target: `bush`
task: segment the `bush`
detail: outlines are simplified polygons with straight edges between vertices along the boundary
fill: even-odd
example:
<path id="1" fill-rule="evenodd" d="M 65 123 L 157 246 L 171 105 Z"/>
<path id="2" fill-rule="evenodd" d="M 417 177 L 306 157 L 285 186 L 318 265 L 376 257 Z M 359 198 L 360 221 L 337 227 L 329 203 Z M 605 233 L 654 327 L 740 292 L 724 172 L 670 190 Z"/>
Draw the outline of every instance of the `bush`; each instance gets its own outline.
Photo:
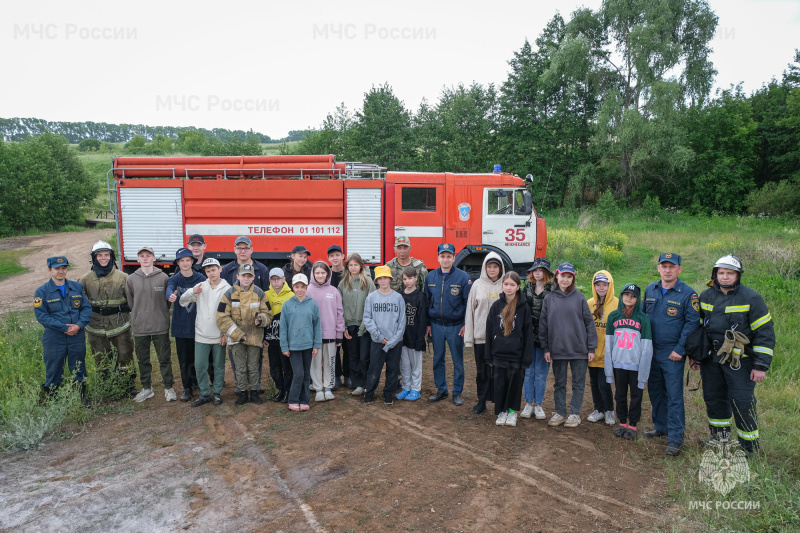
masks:
<path id="1" fill-rule="evenodd" d="M 627 236 L 620 232 L 611 230 L 597 231 L 590 231 L 574 228 L 554 229 L 548 231 L 548 256 L 554 264 L 566 261 L 573 263 L 578 269 L 587 270 L 605 268 L 609 269 L 620 264 L 623 257 L 623 249 L 628 241 Z"/>
<path id="2" fill-rule="evenodd" d="M 756 215 L 781 216 L 795 216 L 800 215 L 800 178 L 796 177 L 790 180 L 783 180 L 778 183 L 767 183 L 760 190 L 755 190 L 748 194 L 746 202 L 749 213 Z"/>
<path id="3" fill-rule="evenodd" d="M 606 222 L 613 222 L 618 218 L 620 209 L 616 201 L 610 188 L 608 188 L 603 194 L 598 201 L 596 207 L 599 217 Z"/>
<path id="4" fill-rule="evenodd" d="M 642 206 L 641 213 L 644 218 L 651 220 L 659 220 L 663 214 L 663 211 L 661 207 L 660 200 L 657 196 L 653 197 L 647 194 Z"/>
<path id="5" fill-rule="evenodd" d="M 98 184 L 86 172 L 78 159 L 76 152 L 70 149 L 65 137 L 47 133 L 18 143 L 5 143 L 0 140 L 0 237 L 38 230 L 48 231 L 57 229 L 68 224 L 83 225 L 82 208 L 97 196 Z"/>
<path id="6" fill-rule="evenodd" d="M 78 150 L 82 152 L 99 151 L 101 148 L 101 144 L 99 140 L 92 138 L 88 138 L 90 139 L 85 139 L 81 140 L 78 146 Z"/>

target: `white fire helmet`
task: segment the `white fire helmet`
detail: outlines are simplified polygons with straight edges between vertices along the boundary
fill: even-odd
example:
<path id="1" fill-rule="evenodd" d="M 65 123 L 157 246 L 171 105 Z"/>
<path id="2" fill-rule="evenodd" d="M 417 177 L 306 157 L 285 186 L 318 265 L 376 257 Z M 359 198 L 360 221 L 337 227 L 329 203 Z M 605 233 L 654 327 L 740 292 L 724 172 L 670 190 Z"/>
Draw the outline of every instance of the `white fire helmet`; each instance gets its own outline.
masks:
<path id="1" fill-rule="evenodd" d="M 95 243 L 92 247 L 91 253 L 94 254 L 100 251 L 108 251 L 113 253 L 113 248 L 108 242 L 100 240 Z"/>

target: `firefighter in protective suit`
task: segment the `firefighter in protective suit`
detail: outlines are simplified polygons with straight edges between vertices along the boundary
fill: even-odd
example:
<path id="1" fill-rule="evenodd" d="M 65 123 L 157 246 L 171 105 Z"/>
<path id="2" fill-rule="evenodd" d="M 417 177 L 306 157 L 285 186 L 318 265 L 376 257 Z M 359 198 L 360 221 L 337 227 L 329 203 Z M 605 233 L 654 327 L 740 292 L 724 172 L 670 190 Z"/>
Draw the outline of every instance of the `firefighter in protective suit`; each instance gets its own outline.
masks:
<path id="1" fill-rule="evenodd" d="M 108 365 L 113 355 L 116 355 L 116 370 L 130 375 L 129 392 L 135 392 L 134 382 L 135 374 L 130 366 L 133 359 L 134 346 L 131 331 L 130 311 L 125 291 L 127 275 L 117 268 L 115 255 L 110 243 L 101 240 L 94 244 L 91 251 L 92 269 L 79 280 L 92 306 L 91 320 L 86 330 L 90 347 L 95 360 L 96 369 L 103 375 L 108 375 L 111 370 Z"/>
<path id="2" fill-rule="evenodd" d="M 701 362 L 701 374 L 711 436 L 709 444 L 726 443 L 731 435 L 731 415 L 735 421 L 739 443 L 746 452 L 751 453 L 759 448 L 759 438 L 754 391 L 757 382 L 763 381 L 772 361 L 775 338 L 772 318 L 762 297 L 753 290 L 741 284 L 743 268 L 740 260 L 731 254 L 718 259 L 712 270 L 712 278 L 706 290 L 700 295 L 700 311 L 702 320 L 713 346 L 713 356 Z"/>

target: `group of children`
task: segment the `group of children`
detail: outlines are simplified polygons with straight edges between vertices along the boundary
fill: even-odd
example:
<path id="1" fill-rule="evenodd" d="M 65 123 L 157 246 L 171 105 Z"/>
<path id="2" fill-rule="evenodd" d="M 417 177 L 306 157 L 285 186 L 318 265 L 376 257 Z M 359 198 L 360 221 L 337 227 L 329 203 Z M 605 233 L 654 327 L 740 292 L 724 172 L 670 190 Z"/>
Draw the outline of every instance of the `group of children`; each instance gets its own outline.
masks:
<path id="1" fill-rule="evenodd" d="M 316 391 L 315 402 L 333 400 L 338 378 L 337 351 L 342 346 L 353 396 L 362 396 L 365 404 L 372 403 L 385 367 L 384 404 L 398 400 L 417 401 L 421 394 L 422 353 L 425 349 L 428 302 L 417 286 L 417 270 L 409 266 L 402 271 L 402 292 L 392 290 L 393 276 L 388 265 L 374 268 L 374 283 L 360 255 L 351 253 L 337 273 L 324 261 L 293 269 L 291 281 L 286 279 L 286 269 L 273 268 L 269 273 L 270 290 L 264 291 L 254 284 L 253 265 L 240 264 L 233 287 L 220 277 L 220 265 L 216 259 L 206 259 L 202 266 L 207 280 L 191 272 L 192 259 L 179 251 L 176 263 L 180 270 L 170 281 L 166 299 L 179 302 L 178 320 L 173 320 L 173 334 L 178 340 L 194 336 L 194 367 L 190 371 L 182 340 L 178 352 L 184 388 L 192 387 L 191 375 L 196 373 L 200 396 L 192 405 L 222 404 L 220 393 L 224 380 L 225 346 L 230 346 L 239 397 L 235 403 L 263 403 L 257 390 L 262 346 L 268 349 L 270 372 L 279 390 L 273 400 L 285 402 L 293 412 L 310 409 L 310 390 Z M 474 348 L 478 402 L 473 410 L 480 414 L 492 400 L 498 425 L 516 426 L 519 417 L 546 419 L 542 405 L 547 377 L 552 364 L 555 410 L 548 425 L 579 426 L 587 370 L 589 374 L 594 409 L 587 420 L 616 425 L 615 436 L 634 439 L 641 414 L 642 391 L 648 378 L 652 353 L 652 338 L 649 320 L 640 309 L 641 289 L 633 283 L 625 286 L 617 299 L 611 274 L 601 270 L 592 277 L 592 298 L 588 300 L 575 289 L 575 267 L 563 262 L 553 275 L 548 259 L 538 258 L 530 268 L 524 289 L 518 273 L 507 272 L 499 255 L 490 252 L 469 295 L 464 331 L 465 345 Z M 567 371 L 572 373 L 572 397 L 567 410 Z M 195 322 L 191 332 L 180 314 L 191 312 Z M 612 395 L 610 383 L 616 383 L 616 393 Z"/>

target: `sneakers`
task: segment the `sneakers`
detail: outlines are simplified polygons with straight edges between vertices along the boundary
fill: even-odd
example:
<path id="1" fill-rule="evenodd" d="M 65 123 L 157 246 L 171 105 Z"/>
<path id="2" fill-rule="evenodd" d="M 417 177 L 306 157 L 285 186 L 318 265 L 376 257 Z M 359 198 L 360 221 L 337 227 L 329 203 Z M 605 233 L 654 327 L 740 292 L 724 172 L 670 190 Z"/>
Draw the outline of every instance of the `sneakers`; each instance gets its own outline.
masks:
<path id="1" fill-rule="evenodd" d="M 405 398 L 405 400 L 412 401 L 416 401 L 420 399 L 421 397 L 420 393 L 412 390 L 413 391 L 409 391 L 408 395 Z"/>
<path id="2" fill-rule="evenodd" d="M 317 391 L 315 397 L 315 401 L 318 402 L 324 402 L 326 398 L 325 392 L 323 391 Z"/>
<path id="3" fill-rule="evenodd" d="M 565 423 L 566 419 L 567 418 L 557 413 L 554 413 L 550 420 L 548 421 L 548 425 L 553 426 L 559 426 Z"/>
<path id="4" fill-rule="evenodd" d="M 623 438 L 627 440 L 635 440 L 637 436 L 637 430 L 634 428 L 629 426 L 625 431 L 623 435 Z"/>
<path id="5" fill-rule="evenodd" d="M 460 394 L 453 394 L 453 396 L 452 400 L 455 406 L 460 406 L 463 404 L 463 401 Z"/>
<path id="6" fill-rule="evenodd" d="M 191 403 L 192 408 L 193 407 L 198 407 L 206 404 L 212 402 L 212 400 L 210 396 L 206 396 L 200 395 L 198 399 Z"/>
<path id="7" fill-rule="evenodd" d="M 134 401 L 139 403 L 143 402 L 148 399 L 153 397 L 154 395 L 152 388 L 144 388 L 138 392 L 134 398 Z"/>
<path id="8" fill-rule="evenodd" d="M 387 405 L 393 405 L 393 399 L 390 397 L 386 397 L 388 398 L 384 398 L 384 404 Z"/>
<path id="9" fill-rule="evenodd" d="M 536 419 L 540 420 L 544 420 L 546 417 L 546 415 L 541 405 L 535 405 L 534 408 L 534 415 Z"/>
<path id="10" fill-rule="evenodd" d="M 167 402 L 177 401 L 177 396 L 173 388 L 167 388 L 169 389 L 165 389 L 165 397 Z"/>
<path id="11" fill-rule="evenodd" d="M 616 424 L 616 419 L 615 415 L 613 411 L 606 411 L 605 414 L 605 423 L 610 426 L 612 426 Z"/>
<path id="12" fill-rule="evenodd" d="M 604 418 L 604 414 L 597 410 L 594 410 L 587 418 L 588 421 L 593 423 L 601 420 Z"/>
<path id="13" fill-rule="evenodd" d="M 300 404 L 300 411 L 308 411 L 310 408 L 311 407 L 307 404 Z"/>
<path id="14" fill-rule="evenodd" d="M 411 391 L 409 390 L 403 389 L 400 393 L 396 395 L 396 397 L 398 400 L 402 400 L 406 399 L 406 398 Z"/>
<path id="15" fill-rule="evenodd" d="M 364 388 L 365 387 L 360 387 L 356 387 L 350 394 L 354 396 L 359 396 L 363 395 L 365 389 Z"/>
<path id="16" fill-rule="evenodd" d="M 218 406 L 222 404 L 223 402 L 221 396 L 218 394 L 214 394 L 213 397 L 212 403 L 214 406 Z"/>
<path id="17" fill-rule="evenodd" d="M 534 406 L 533 405 L 526 402 L 526 403 L 523 409 L 519 415 L 523 418 L 530 418 L 534 410 Z"/>
<path id="18" fill-rule="evenodd" d="M 374 398 L 367 398 L 365 395 L 364 400 L 364 404 L 367 405 L 374 403 Z"/>
<path id="19" fill-rule="evenodd" d="M 192 390 L 190 389 L 184 389 L 184 390 L 180 398 L 181 403 L 182 402 L 189 402 L 192 398 Z"/>
<path id="20" fill-rule="evenodd" d="M 486 406 L 485 402 L 481 401 L 479 401 L 473 408 L 473 413 L 477 415 L 478 414 L 482 413 L 486 408 Z"/>
<path id="21" fill-rule="evenodd" d="M 498 415 L 496 422 L 497 427 L 498 426 L 502 426 L 506 424 L 507 416 L 508 418 L 508 414 L 507 412 L 503 412 Z"/>
<path id="22" fill-rule="evenodd" d="M 566 420 L 564 424 L 565 427 L 573 428 L 578 426 L 581 422 L 581 419 L 579 415 L 574 414 L 570 414 L 568 418 Z"/>
<path id="23" fill-rule="evenodd" d="M 335 397 L 332 391 L 330 390 L 326 390 L 324 393 L 324 398 L 326 401 L 335 399 Z"/>
<path id="24" fill-rule="evenodd" d="M 300 411 L 300 405 L 298 404 L 290 404 L 292 403 L 288 404 L 288 409 L 292 411 Z"/>
<path id="25" fill-rule="evenodd" d="M 508 426 L 516 426 L 518 417 L 518 413 L 516 412 L 510 412 L 507 416 L 505 421 L 505 425 Z"/>
<path id="26" fill-rule="evenodd" d="M 662 437 L 668 437 L 668 434 L 659 430 L 653 429 L 655 430 L 647 431 L 644 433 L 645 437 L 650 439 Z"/>
<path id="27" fill-rule="evenodd" d="M 628 428 L 626 424 L 621 424 L 614 430 L 613 434 L 617 437 L 618 437 L 622 438 Z"/>

